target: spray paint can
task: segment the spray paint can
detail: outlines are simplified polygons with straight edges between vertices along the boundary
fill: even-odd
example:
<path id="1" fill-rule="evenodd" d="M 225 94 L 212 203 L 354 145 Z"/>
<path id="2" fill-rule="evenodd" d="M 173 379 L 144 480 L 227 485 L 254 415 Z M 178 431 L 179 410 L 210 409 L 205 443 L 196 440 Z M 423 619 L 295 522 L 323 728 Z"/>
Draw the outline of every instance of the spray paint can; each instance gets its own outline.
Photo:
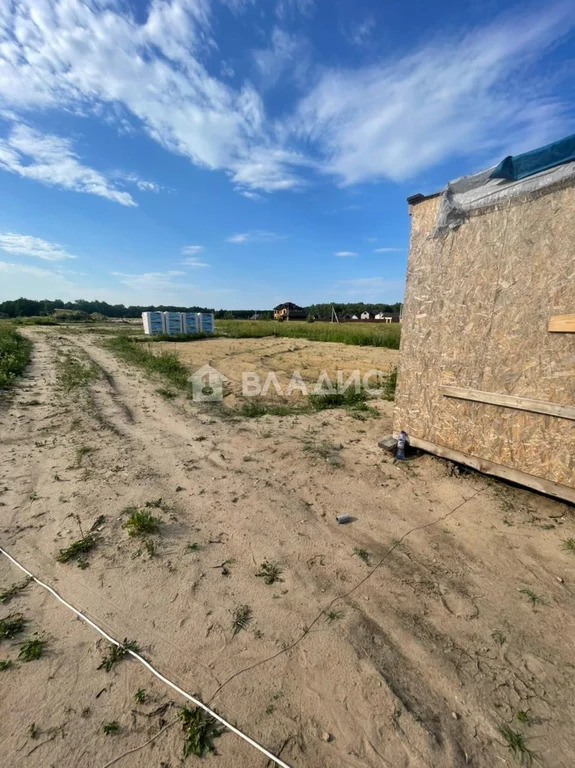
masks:
<path id="1" fill-rule="evenodd" d="M 335 517 L 338 524 L 343 524 L 347 523 L 351 521 L 351 516 L 346 513 Z"/>
<path id="2" fill-rule="evenodd" d="M 397 442 L 397 446 L 396 457 L 397 460 L 405 460 L 405 448 L 407 440 L 407 434 L 402 430 L 399 434 Z"/>

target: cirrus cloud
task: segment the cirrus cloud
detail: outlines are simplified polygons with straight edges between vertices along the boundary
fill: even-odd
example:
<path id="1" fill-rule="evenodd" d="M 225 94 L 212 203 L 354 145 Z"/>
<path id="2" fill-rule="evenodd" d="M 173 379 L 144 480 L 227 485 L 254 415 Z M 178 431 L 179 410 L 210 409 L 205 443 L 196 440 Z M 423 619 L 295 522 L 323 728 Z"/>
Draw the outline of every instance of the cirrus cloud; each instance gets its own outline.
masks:
<path id="1" fill-rule="evenodd" d="M 10 232 L 0 233 L 0 249 L 10 254 L 22 256 L 29 256 L 48 261 L 59 261 L 78 258 L 74 255 L 69 253 L 61 246 L 37 237 Z"/>
<path id="2" fill-rule="evenodd" d="M 44 134 L 21 122 L 15 122 L 6 138 L 0 140 L 0 169 L 17 174 L 24 178 L 32 179 L 47 185 L 100 196 L 125 206 L 137 206 L 129 193 L 118 190 L 105 175 L 81 163 L 73 149 L 71 141 L 54 135 Z"/>
<path id="3" fill-rule="evenodd" d="M 315 59 L 307 65 L 305 90 L 299 87 L 278 116 L 267 102 L 267 81 L 259 88 L 245 76 L 235 85 L 206 64 L 218 46 L 212 17 L 216 6 L 207 0 L 151 0 L 145 17 L 137 17 L 121 2 L 88 3 L 77 0 L 22 0 L 4 5 L 0 11 L 0 103 L 20 117 L 33 109 L 51 109 L 91 116 L 145 133 L 167 150 L 203 168 L 227 173 L 238 190 L 248 194 L 299 189 L 314 175 L 327 175 L 343 186 L 388 178 L 400 182 L 452 158 L 486 158 L 546 142 L 566 128 L 567 105 L 559 88 L 555 93 L 532 64 L 573 29 L 575 18 L 567 1 L 501 15 L 480 28 L 450 32 L 353 68 L 337 67 Z M 2 168 L 50 184 L 102 196 L 126 206 L 136 205 L 129 193 L 117 190 L 105 175 L 82 164 L 67 138 L 34 134 L 17 122 L 9 138 L 2 143 Z M 293 77 L 294 39 L 279 29 L 270 49 L 251 57 L 277 80 Z M 313 0 L 281 0 L 275 7 L 280 20 L 313 10 Z M 240 13 L 250 2 L 227 0 Z"/>
<path id="4" fill-rule="evenodd" d="M 232 235 L 226 238 L 226 242 L 236 244 L 244 244 L 248 242 L 269 242 L 280 239 L 283 237 L 277 233 L 260 230 L 250 230 L 252 231 Z"/>
<path id="5" fill-rule="evenodd" d="M 188 245 L 182 247 L 181 251 L 182 255 L 192 256 L 197 254 L 205 249 L 203 245 Z"/>

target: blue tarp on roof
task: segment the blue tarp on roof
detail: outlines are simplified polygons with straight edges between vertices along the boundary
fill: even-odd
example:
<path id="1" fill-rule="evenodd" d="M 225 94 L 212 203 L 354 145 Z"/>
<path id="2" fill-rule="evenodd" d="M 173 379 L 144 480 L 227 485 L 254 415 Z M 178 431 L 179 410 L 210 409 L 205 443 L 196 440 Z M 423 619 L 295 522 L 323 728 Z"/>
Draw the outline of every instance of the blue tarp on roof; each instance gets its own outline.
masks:
<path id="1" fill-rule="evenodd" d="M 519 180 L 556 166 L 570 162 L 575 160 L 575 134 L 535 150 L 515 156 L 507 156 L 491 173 L 490 178 L 497 178 L 509 180 Z"/>

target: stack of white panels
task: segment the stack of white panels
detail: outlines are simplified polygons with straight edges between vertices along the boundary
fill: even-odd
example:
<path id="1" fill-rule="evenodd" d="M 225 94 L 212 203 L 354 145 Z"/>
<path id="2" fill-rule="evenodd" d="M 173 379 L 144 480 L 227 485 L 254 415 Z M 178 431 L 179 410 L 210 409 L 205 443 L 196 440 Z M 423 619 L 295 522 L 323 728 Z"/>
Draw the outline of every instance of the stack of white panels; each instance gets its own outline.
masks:
<path id="1" fill-rule="evenodd" d="M 181 321 L 179 312 L 164 312 L 165 332 L 168 334 L 181 334 Z"/>
<path id="2" fill-rule="evenodd" d="M 197 313 L 198 332 L 203 333 L 210 334 L 214 332 L 214 315 L 210 313 Z"/>
<path id="3" fill-rule="evenodd" d="M 164 334 L 193 334 L 197 333 L 210 334 L 214 334 L 214 315 L 210 313 L 166 312 L 153 311 L 151 312 L 143 312 L 142 317 L 145 335 Z"/>
<path id="4" fill-rule="evenodd" d="M 145 334 L 150 335 L 161 334 L 165 333 L 164 316 L 164 312 L 154 311 L 142 313 L 142 316 Z"/>
<path id="5" fill-rule="evenodd" d="M 181 332 L 187 334 L 194 334 L 198 332 L 198 321 L 196 313 L 186 313 L 180 313 L 181 321 Z"/>

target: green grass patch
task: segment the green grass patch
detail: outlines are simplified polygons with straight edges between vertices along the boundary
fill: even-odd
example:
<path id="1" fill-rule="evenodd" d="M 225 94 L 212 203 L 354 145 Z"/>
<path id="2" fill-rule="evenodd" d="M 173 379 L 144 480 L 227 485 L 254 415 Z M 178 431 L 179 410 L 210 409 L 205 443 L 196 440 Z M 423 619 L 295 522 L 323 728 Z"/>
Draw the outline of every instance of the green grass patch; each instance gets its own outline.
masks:
<path id="1" fill-rule="evenodd" d="M 49 316 L 31 316 L 29 317 L 14 318 L 12 322 L 18 325 L 29 326 L 52 326 L 59 325 L 55 317 Z"/>
<path id="2" fill-rule="evenodd" d="M 112 669 L 114 665 L 125 659 L 129 652 L 139 653 L 140 649 L 138 643 L 134 641 L 129 641 L 126 637 L 120 646 L 112 645 L 110 646 L 107 653 L 103 657 L 101 662 L 97 669 L 103 669 L 108 672 Z"/>
<path id="3" fill-rule="evenodd" d="M 5 604 L 9 602 L 21 592 L 28 586 L 32 579 L 28 577 L 20 582 L 12 584 L 9 588 L 5 590 L 0 593 L 0 603 Z"/>
<path id="4" fill-rule="evenodd" d="M 207 713 L 199 707 L 192 709 L 184 706 L 179 709 L 178 715 L 182 725 L 182 729 L 184 733 L 183 755 L 184 759 L 191 755 L 202 757 L 211 752 L 215 752 L 213 740 L 222 734 L 225 730 L 218 723 L 213 716 Z"/>
<path id="5" fill-rule="evenodd" d="M 234 637 L 240 630 L 246 630 L 251 622 L 253 617 L 251 608 L 247 605 L 240 605 L 233 611 L 232 632 Z"/>
<path id="6" fill-rule="evenodd" d="M 116 721 L 112 721 L 108 722 L 104 722 L 101 727 L 104 734 L 108 735 L 112 735 L 118 733 L 120 729 L 120 724 Z"/>
<path id="7" fill-rule="evenodd" d="M 546 600 L 545 597 L 537 594 L 532 590 L 528 588 L 520 588 L 519 592 L 527 597 L 532 605 L 533 606 L 545 604 Z"/>
<path id="8" fill-rule="evenodd" d="M 84 556 L 96 546 L 97 540 L 95 536 L 89 533 L 88 535 L 74 542 L 68 547 L 60 550 L 57 560 L 58 562 L 63 563 L 74 561 L 81 562 L 84 560 Z"/>
<path id="9" fill-rule="evenodd" d="M 342 407 L 363 410 L 368 407 L 366 403 L 368 396 L 366 392 L 362 391 L 356 392 L 354 389 L 350 388 L 342 392 L 327 392 L 324 394 L 310 394 L 308 399 L 312 409 L 317 410 L 322 410 Z"/>
<path id="10" fill-rule="evenodd" d="M 155 391 L 165 399 L 173 399 L 177 397 L 177 393 L 176 393 L 172 390 L 171 390 L 164 388 L 157 388 Z"/>
<path id="11" fill-rule="evenodd" d="M 13 662 L 10 660 L 0 660 L 0 671 L 4 671 L 9 669 L 13 667 Z"/>
<path id="12" fill-rule="evenodd" d="M 44 651 L 47 643 L 46 640 L 39 638 L 34 638 L 29 640 L 28 640 L 21 644 L 18 659 L 27 662 L 40 659 L 44 655 Z"/>
<path id="13" fill-rule="evenodd" d="M 12 386 L 17 378 L 22 374 L 30 360 L 32 345 L 30 341 L 19 333 L 11 324 L 0 324 L 0 396 L 3 390 L 5 390 Z"/>
<path id="14" fill-rule="evenodd" d="M 260 338 L 272 336 L 277 337 L 302 338 L 314 341 L 332 342 L 358 346 L 372 346 L 399 349 L 401 330 L 400 323 L 385 324 L 352 322 L 348 323 L 306 322 L 245 321 L 237 320 L 216 320 L 216 333 L 235 338 Z"/>
<path id="15" fill-rule="evenodd" d="M 396 365 L 389 375 L 386 380 L 383 386 L 382 391 L 382 396 L 384 400 L 393 401 L 395 398 L 395 396 L 397 381 L 398 370 Z"/>
<path id="16" fill-rule="evenodd" d="M 370 566 L 371 564 L 370 557 L 370 553 L 366 550 L 362 548 L 354 547 L 353 554 L 363 561 L 366 565 Z"/>
<path id="17" fill-rule="evenodd" d="M 505 744 L 511 752 L 514 758 L 518 761 L 520 765 L 530 767 L 533 763 L 533 761 L 538 759 L 535 753 L 527 746 L 525 738 L 521 732 L 512 730 L 508 725 L 501 725 L 498 729 L 504 740 Z"/>
<path id="18" fill-rule="evenodd" d="M 213 338 L 215 334 L 210 334 L 199 333 L 195 334 L 163 334 L 147 335 L 136 337 L 132 340 L 139 342 L 187 342 L 200 340 L 208 338 Z"/>
<path id="19" fill-rule="evenodd" d="M 267 403 L 257 400 L 251 400 L 243 403 L 239 409 L 238 414 L 246 418 L 258 418 L 266 415 L 283 416 L 287 416 L 299 413 L 305 412 L 305 408 L 301 406 L 284 404 L 273 404 Z"/>
<path id="20" fill-rule="evenodd" d="M 130 515 L 123 526 L 128 532 L 131 537 L 145 537 L 159 532 L 162 522 L 161 520 L 155 517 L 147 511 L 135 508 L 128 508 L 125 512 L 129 511 Z"/>
<path id="21" fill-rule="evenodd" d="M 141 343 L 157 337 L 147 337 L 138 340 L 124 336 L 115 336 L 104 341 L 104 346 L 121 359 L 144 370 L 147 374 L 160 376 L 173 386 L 179 389 L 184 389 L 188 387 L 189 370 L 182 363 L 176 354 L 165 351 L 156 354 L 150 349 L 149 345 Z M 167 337 L 170 341 L 173 337 Z"/>
<path id="22" fill-rule="evenodd" d="M 0 620 L 0 641 L 6 639 L 10 639 L 16 635 L 24 631 L 26 623 L 26 621 L 21 613 L 16 613 L 15 614 L 11 614 Z"/>
<path id="23" fill-rule="evenodd" d="M 263 578 L 265 585 L 271 585 L 277 582 L 283 582 L 283 579 L 281 578 L 282 570 L 277 564 L 265 560 L 260 566 L 259 570 L 256 574 L 256 577 Z"/>
<path id="24" fill-rule="evenodd" d="M 286 416 L 309 413 L 316 411 L 339 408 L 345 408 L 353 412 L 365 412 L 372 415 L 379 415 L 368 403 L 369 397 L 367 393 L 363 391 L 356 392 L 353 388 L 349 388 L 344 392 L 327 392 L 323 394 L 311 394 L 305 399 L 291 403 L 270 403 L 257 399 L 251 399 L 243 403 L 235 413 L 240 416 L 247 418 L 257 418 L 268 415 L 279 416 Z"/>

